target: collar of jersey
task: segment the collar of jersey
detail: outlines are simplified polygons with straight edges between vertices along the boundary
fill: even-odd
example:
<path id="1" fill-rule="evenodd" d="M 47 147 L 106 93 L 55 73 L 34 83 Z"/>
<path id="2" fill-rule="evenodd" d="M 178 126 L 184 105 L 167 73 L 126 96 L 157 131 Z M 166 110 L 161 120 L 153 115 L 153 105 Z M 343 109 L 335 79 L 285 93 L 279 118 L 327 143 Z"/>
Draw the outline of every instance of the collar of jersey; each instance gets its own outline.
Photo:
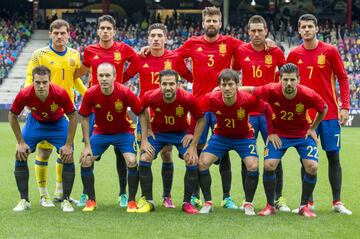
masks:
<path id="1" fill-rule="evenodd" d="M 60 52 L 61 51 L 57 51 L 52 47 L 51 43 L 49 46 L 51 50 L 55 52 L 56 54 L 60 56 L 64 56 L 67 52 L 67 46 L 66 49 L 64 51 Z"/>

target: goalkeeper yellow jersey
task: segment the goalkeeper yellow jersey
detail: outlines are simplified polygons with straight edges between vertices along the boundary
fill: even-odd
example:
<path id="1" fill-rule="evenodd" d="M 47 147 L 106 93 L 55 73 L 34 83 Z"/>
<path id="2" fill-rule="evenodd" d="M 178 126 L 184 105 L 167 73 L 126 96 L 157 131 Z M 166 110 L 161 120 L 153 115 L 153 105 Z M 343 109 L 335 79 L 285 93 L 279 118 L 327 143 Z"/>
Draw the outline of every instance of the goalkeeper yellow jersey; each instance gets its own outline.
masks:
<path id="1" fill-rule="evenodd" d="M 80 68 L 81 64 L 79 51 L 68 47 L 64 52 L 57 52 L 49 46 L 43 48 L 37 49 L 33 54 L 28 64 L 27 69 L 27 75 L 25 83 L 25 87 L 32 84 L 32 71 L 35 67 L 40 65 L 45 66 L 49 68 L 51 72 L 51 82 L 65 89 L 69 95 L 72 101 L 74 102 L 74 94 L 73 87 L 82 95 L 84 95 L 86 88 L 80 78 L 74 79 L 74 74 L 76 70 Z"/>

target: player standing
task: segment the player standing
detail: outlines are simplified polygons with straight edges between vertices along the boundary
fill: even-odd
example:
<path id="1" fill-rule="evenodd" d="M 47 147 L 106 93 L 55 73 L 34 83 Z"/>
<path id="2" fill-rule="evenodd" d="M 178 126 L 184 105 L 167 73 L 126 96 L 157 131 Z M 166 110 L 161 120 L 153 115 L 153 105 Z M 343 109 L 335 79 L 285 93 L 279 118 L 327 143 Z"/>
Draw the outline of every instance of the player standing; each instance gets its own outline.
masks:
<path id="1" fill-rule="evenodd" d="M 248 20 L 248 34 L 250 37 L 250 43 L 245 43 L 238 48 L 235 53 L 233 67 L 236 71 L 241 69 L 242 75 L 242 86 L 261 86 L 273 82 L 278 81 L 276 74 L 276 70 L 282 66 L 285 62 L 284 55 L 280 48 L 276 47 L 266 49 L 265 41 L 268 30 L 266 22 L 262 16 L 254 15 Z M 276 192 L 275 197 L 277 209 L 281 211 L 290 212 L 290 208 L 286 204 L 286 200 L 282 196 L 283 174 L 281 161 L 280 160 L 276 172 Z M 255 131 L 255 138 L 257 139 L 259 132 L 261 133 L 264 143 L 267 138 L 267 133 L 266 120 L 264 115 L 259 113 L 250 113 L 250 122 Z M 242 175 L 243 187 L 246 177 L 246 167 L 242 162 Z M 243 205 L 239 208 L 242 209 Z"/>
<path id="2" fill-rule="evenodd" d="M 62 88 L 50 82 L 51 74 L 49 69 L 43 66 L 37 66 L 32 70 L 33 80 L 33 84 L 21 90 L 16 97 L 9 113 L 9 122 L 17 141 L 16 150 L 15 172 L 14 173 L 21 200 L 13 210 L 18 212 L 30 209 L 31 205 L 29 201 L 28 191 L 29 171 L 27 160 L 30 153 L 35 151 L 38 143 L 44 140 L 55 146 L 60 156 L 63 166 L 62 176 L 63 192 L 61 207 L 64 212 L 72 212 L 74 210 L 69 200 L 73 185 L 75 176 L 75 169 L 73 161 L 73 142 L 76 130 L 77 122 L 74 105 L 71 100 L 67 92 Z M 18 116 L 26 106 L 32 111 L 27 117 L 25 125 L 21 133 Z M 64 114 L 68 115 L 68 121 Z"/>
<path id="3" fill-rule="evenodd" d="M 116 69 L 116 82 L 121 83 L 123 82 L 123 77 L 124 65 L 126 61 L 131 61 L 136 54 L 134 50 L 128 45 L 122 42 L 117 42 L 113 40 L 116 33 L 116 21 L 111 15 L 104 15 L 98 18 L 98 26 L 97 33 L 99 37 L 99 42 L 95 44 L 87 46 L 84 51 L 84 57 L 82 65 L 78 72 L 77 71 L 76 76 L 81 76 L 85 74 L 90 70 L 89 86 L 91 86 L 99 84 L 97 73 L 97 69 L 99 65 L 105 62 L 113 64 Z M 128 199 L 127 197 L 126 190 L 127 167 L 122 154 L 118 150 L 114 149 L 116 156 L 116 163 L 119 180 L 119 205 L 126 208 Z M 84 206 L 87 198 L 86 194 L 83 193 L 80 200 L 79 206 Z M 90 129 L 92 134 L 94 120 L 93 115 L 90 118 Z"/>
<path id="4" fill-rule="evenodd" d="M 345 124 L 349 117 L 350 98 L 349 81 L 341 58 L 335 46 L 330 45 L 318 40 L 315 35 L 318 31 L 318 23 L 316 17 L 310 14 L 303 14 L 298 21 L 298 30 L 303 40 L 303 44 L 292 50 L 286 61 L 296 64 L 299 68 L 300 79 L 302 84 L 314 90 L 324 99 L 329 108 L 328 112 L 324 119 L 319 125 L 316 132 L 320 136 L 322 147 L 326 152 L 329 165 L 328 170 L 329 181 L 332 189 L 333 203 L 333 210 L 343 214 L 352 215 L 351 211 L 347 209 L 341 201 L 341 197 L 342 171 L 340 163 L 340 144 L 341 140 L 340 136 L 341 130 L 341 126 Z M 340 112 L 339 111 L 335 87 L 336 82 L 335 75 L 339 84 L 341 101 L 342 102 Z M 313 208 L 312 196 L 309 201 Z M 302 175 L 304 171 L 302 168 Z"/>

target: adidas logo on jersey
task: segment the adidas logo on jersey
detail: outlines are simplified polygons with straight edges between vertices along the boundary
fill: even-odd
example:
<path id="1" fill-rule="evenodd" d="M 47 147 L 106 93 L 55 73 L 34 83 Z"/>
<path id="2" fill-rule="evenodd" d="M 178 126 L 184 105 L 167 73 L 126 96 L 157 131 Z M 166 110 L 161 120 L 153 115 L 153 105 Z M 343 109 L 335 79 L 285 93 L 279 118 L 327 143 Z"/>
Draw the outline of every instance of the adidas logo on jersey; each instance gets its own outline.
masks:
<path id="1" fill-rule="evenodd" d="M 199 52 L 203 51 L 202 47 L 200 47 L 196 50 Z"/>
<path id="2" fill-rule="evenodd" d="M 101 108 L 101 105 L 100 104 L 96 104 L 95 107 L 96 108 Z"/>
<path id="3" fill-rule="evenodd" d="M 157 112 L 161 112 L 161 109 L 159 107 L 154 110 Z"/>
<path id="4" fill-rule="evenodd" d="M 303 62 L 300 58 L 297 64 L 303 64 Z"/>
<path id="5" fill-rule="evenodd" d="M 273 104 L 277 106 L 280 107 L 280 103 L 279 102 L 276 102 Z"/>
<path id="6" fill-rule="evenodd" d="M 218 115 L 222 115 L 222 114 L 219 110 L 214 113 Z"/>
<path id="7" fill-rule="evenodd" d="M 143 68 L 149 68 L 149 66 L 146 62 L 143 66 Z"/>
<path id="8" fill-rule="evenodd" d="M 51 66 L 52 65 L 56 63 L 53 61 L 50 62 Z"/>
<path id="9" fill-rule="evenodd" d="M 97 55 L 95 55 L 93 59 L 99 59 L 99 56 Z"/>
<path id="10" fill-rule="evenodd" d="M 251 58 L 247 57 L 243 60 L 249 62 L 251 60 L 249 59 Z"/>
<path id="11" fill-rule="evenodd" d="M 31 111 L 37 111 L 37 108 L 35 107 L 31 107 Z"/>

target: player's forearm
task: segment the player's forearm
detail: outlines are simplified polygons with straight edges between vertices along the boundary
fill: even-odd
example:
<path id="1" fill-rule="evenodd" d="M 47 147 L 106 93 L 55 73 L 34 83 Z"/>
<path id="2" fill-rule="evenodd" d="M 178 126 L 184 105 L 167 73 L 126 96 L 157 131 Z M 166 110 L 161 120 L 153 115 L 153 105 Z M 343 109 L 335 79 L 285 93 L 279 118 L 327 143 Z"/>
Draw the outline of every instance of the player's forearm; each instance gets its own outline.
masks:
<path id="1" fill-rule="evenodd" d="M 242 86 L 237 89 L 250 93 L 253 93 L 254 89 L 254 87 L 250 86 Z"/>
<path id="2" fill-rule="evenodd" d="M 76 112 L 72 112 L 74 113 L 67 115 L 69 119 L 69 125 L 67 138 L 66 143 L 68 145 L 73 145 L 74 141 L 74 138 L 76 133 L 77 121 Z"/>
<path id="3" fill-rule="evenodd" d="M 85 93 L 87 89 L 80 78 L 76 78 L 74 81 L 74 88 L 83 96 Z"/>
<path id="4" fill-rule="evenodd" d="M 90 131 L 89 133 L 90 129 L 89 122 L 89 117 L 82 117 L 81 120 L 81 124 L 83 137 L 85 145 L 86 146 L 90 146 L 90 142 L 89 137 Z"/>
<path id="5" fill-rule="evenodd" d="M 206 122 L 205 117 L 203 117 L 201 118 L 196 121 L 196 125 L 194 131 L 194 135 L 192 141 L 190 145 L 195 146 L 197 146 L 198 143 L 205 126 Z"/>
<path id="6" fill-rule="evenodd" d="M 318 113 L 315 118 L 313 122 L 310 127 L 311 129 L 315 130 L 318 126 L 320 123 L 324 118 L 325 117 L 328 110 L 328 106 L 326 104 L 325 107 L 324 111 L 320 113 L 318 111 Z"/>
<path id="7" fill-rule="evenodd" d="M 146 108 L 143 113 L 140 114 L 139 119 L 140 117 L 141 133 L 141 139 L 142 141 L 147 140 L 149 127 L 150 123 L 148 111 Z"/>
<path id="8" fill-rule="evenodd" d="M 341 106 L 342 109 L 350 109 L 350 90 L 348 78 L 341 80 L 339 79 L 340 96 L 342 105 Z"/>
<path id="9" fill-rule="evenodd" d="M 82 64 L 81 67 L 76 70 L 74 74 L 74 79 L 81 77 L 86 74 L 87 74 L 87 73 L 89 70 L 89 68 Z"/>
<path id="10" fill-rule="evenodd" d="M 24 141 L 21 131 L 20 126 L 18 119 L 18 116 L 13 113 L 10 111 L 8 115 L 8 119 L 11 127 L 16 138 L 18 144 L 19 143 L 23 143 Z"/>

